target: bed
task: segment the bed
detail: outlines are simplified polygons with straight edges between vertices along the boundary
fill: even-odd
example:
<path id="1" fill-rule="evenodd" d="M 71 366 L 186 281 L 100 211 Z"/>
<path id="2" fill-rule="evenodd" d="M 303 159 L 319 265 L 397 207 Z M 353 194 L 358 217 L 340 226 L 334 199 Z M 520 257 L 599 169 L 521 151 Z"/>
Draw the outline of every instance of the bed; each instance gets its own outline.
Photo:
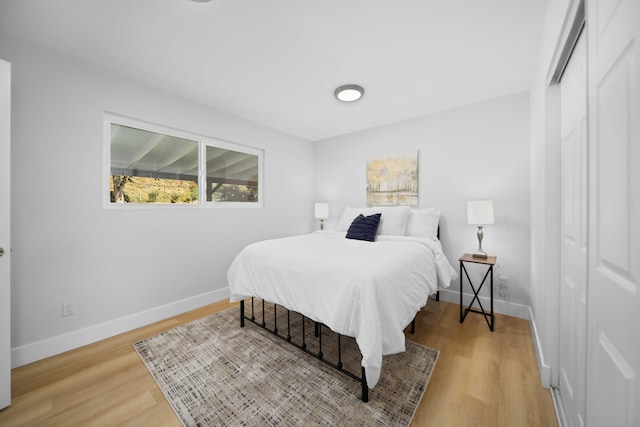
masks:
<path id="1" fill-rule="evenodd" d="M 412 321 L 419 310 L 426 305 L 429 295 L 448 287 L 457 274 L 447 260 L 437 237 L 439 212 L 432 210 L 414 210 L 395 208 L 358 209 L 346 208 L 336 231 L 320 231 L 309 234 L 262 241 L 247 246 L 235 258 L 228 271 L 228 278 L 232 302 L 241 301 L 241 324 L 247 318 L 244 313 L 244 299 L 257 297 L 303 315 L 320 325 L 325 325 L 336 333 L 355 338 L 362 356 L 363 401 L 366 387 L 374 388 L 380 377 L 383 356 L 405 351 L 404 330 Z M 380 222 L 373 241 L 351 238 L 347 238 L 357 218 L 379 215 Z"/>

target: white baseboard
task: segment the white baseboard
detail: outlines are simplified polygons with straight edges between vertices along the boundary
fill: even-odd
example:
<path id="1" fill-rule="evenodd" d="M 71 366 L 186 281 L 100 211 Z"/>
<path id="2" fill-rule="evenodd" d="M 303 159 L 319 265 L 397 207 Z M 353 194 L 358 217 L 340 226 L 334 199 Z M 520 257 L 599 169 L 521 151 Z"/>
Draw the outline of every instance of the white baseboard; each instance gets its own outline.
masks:
<path id="1" fill-rule="evenodd" d="M 193 297 L 161 306 L 120 318 L 18 347 L 11 349 L 11 367 L 15 368 L 105 339 L 191 310 L 229 298 L 230 294 L 228 287 Z M 551 377 L 551 368 L 545 364 L 533 313 L 530 307 L 500 300 L 494 300 L 494 312 L 529 320 L 543 387 L 550 387 Z M 459 304 L 459 293 L 449 290 L 442 290 L 439 295 L 442 300 Z M 463 304 L 469 304 L 473 295 L 463 294 Z M 481 297 L 484 308 L 490 307 L 489 298 Z"/>
<path id="2" fill-rule="evenodd" d="M 551 367 L 546 364 L 539 337 L 536 324 L 534 315 L 532 309 L 528 306 L 529 312 L 529 318 L 532 337 L 535 350 L 538 362 L 538 364 L 541 380 L 543 387 L 547 388 L 551 388 Z"/>
<path id="3" fill-rule="evenodd" d="M 191 310 L 229 298 L 230 294 L 228 287 L 175 302 L 85 328 L 14 348 L 11 351 L 12 369 L 21 366 L 117 335 Z"/>

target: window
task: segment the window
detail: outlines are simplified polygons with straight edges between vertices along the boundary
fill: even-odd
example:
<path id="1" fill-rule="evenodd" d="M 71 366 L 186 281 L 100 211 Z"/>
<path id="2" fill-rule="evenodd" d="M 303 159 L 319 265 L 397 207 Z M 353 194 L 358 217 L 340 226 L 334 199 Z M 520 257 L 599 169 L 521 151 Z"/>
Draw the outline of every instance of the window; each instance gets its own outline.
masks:
<path id="1" fill-rule="evenodd" d="M 109 187 L 108 206 L 143 205 L 250 206 L 259 208 L 262 204 L 261 176 L 263 151 L 237 144 L 198 136 L 106 114 L 105 125 L 109 164 L 108 173 Z"/>

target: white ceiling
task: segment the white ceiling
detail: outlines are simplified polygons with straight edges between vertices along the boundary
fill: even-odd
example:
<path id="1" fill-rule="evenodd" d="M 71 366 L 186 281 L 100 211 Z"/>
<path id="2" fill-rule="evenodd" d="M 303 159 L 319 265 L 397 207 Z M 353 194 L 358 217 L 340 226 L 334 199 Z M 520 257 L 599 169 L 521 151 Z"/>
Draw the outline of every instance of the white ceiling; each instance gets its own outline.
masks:
<path id="1" fill-rule="evenodd" d="M 532 82 L 546 0 L 213 0 L 207 4 L 186 0 L 0 0 L 0 32 L 98 65 L 199 102 L 312 141 L 353 132 L 528 90 Z M 352 104 L 341 103 L 333 97 L 334 88 L 347 82 L 364 86 L 366 93 L 362 100 Z"/>

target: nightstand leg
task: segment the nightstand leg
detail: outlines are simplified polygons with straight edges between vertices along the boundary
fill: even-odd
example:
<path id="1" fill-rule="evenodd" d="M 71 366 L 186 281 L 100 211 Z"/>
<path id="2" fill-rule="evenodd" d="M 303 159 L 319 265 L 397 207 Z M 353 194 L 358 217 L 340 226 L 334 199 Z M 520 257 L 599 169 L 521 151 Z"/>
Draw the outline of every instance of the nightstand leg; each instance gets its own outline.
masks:
<path id="1" fill-rule="evenodd" d="M 490 282 L 491 287 L 490 291 L 491 297 L 491 321 L 490 330 L 494 332 L 494 324 L 495 320 L 494 313 L 494 283 L 493 268 L 493 264 L 491 267 L 490 265 L 491 273 L 490 279 L 491 283 Z"/>
<path id="2" fill-rule="evenodd" d="M 464 263 L 460 262 L 460 311 L 460 323 L 463 323 L 464 318 L 463 315 L 463 277 L 462 272 L 463 268 L 463 264 Z"/>

